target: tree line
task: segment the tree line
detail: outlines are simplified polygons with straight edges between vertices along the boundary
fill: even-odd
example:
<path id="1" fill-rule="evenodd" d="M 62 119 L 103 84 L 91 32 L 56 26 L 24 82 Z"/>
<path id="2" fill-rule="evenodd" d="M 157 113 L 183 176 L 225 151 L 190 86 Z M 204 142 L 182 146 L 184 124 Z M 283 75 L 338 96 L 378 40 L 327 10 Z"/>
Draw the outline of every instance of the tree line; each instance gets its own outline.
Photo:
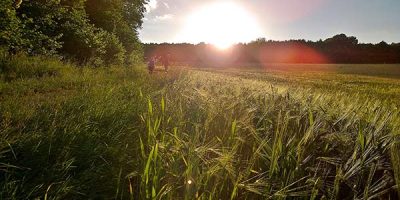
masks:
<path id="1" fill-rule="evenodd" d="M 139 62 L 143 56 L 143 51 L 141 43 L 138 38 L 137 30 L 142 26 L 142 19 L 146 10 L 145 5 L 148 0 L 0 0 L 0 46 L 11 54 L 22 52 L 32 55 L 54 55 L 59 56 L 64 59 L 72 60 L 80 63 L 89 63 L 97 66 L 104 65 L 111 65 L 128 64 Z"/>
<path id="2" fill-rule="evenodd" d="M 172 44 L 166 43 L 158 44 L 154 43 L 144 44 L 146 58 L 156 55 L 170 54 L 172 59 L 177 63 L 201 66 L 209 66 L 213 65 L 217 66 L 226 65 L 250 65 L 268 63 L 400 63 L 400 43 L 396 43 L 388 44 L 383 41 L 377 44 L 369 44 L 359 43 L 356 37 L 343 34 L 339 34 L 325 40 L 313 41 L 299 40 L 277 41 L 267 40 L 263 37 L 249 43 L 239 43 L 226 50 L 219 50 L 212 45 L 203 43 L 194 45 L 185 43 L 179 44 Z"/>

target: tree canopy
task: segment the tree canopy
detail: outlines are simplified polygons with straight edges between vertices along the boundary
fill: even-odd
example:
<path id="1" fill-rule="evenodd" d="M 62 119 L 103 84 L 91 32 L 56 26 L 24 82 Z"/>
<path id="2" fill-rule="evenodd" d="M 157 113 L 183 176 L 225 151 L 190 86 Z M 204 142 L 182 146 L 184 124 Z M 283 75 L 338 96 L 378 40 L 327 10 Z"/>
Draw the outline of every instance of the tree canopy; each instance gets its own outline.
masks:
<path id="1" fill-rule="evenodd" d="M 89 62 L 96 65 L 106 64 L 107 65 L 138 62 L 141 57 L 142 51 L 137 31 L 141 26 L 147 0 L 28 0 L 2 0 L 0 3 L 0 18 L 2 18 L 0 25 L 0 45 L 9 48 L 10 51 L 23 51 L 33 55 L 41 54 L 50 55 L 57 54 L 64 58 L 75 60 L 81 63 Z"/>

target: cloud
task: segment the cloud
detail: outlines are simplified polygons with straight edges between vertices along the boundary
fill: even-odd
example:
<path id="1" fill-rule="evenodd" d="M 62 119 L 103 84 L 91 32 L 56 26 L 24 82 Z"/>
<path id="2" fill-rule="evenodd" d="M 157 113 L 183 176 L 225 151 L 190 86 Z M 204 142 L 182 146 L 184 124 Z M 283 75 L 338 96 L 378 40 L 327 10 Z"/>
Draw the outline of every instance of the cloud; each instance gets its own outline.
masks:
<path id="1" fill-rule="evenodd" d="M 156 16 L 154 20 L 157 21 L 164 21 L 172 19 L 174 16 L 173 14 L 164 14 L 166 15 Z"/>
<path id="2" fill-rule="evenodd" d="M 163 2 L 164 6 L 168 9 L 170 8 L 169 4 L 165 2 Z"/>
<path id="3" fill-rule="evenodd" d="M 158 5 L 158 4 L 157 0 L 151 0 L 147 3 L 149 4 L 146 4 L 145 9 L 146 7 L 146 12 L 148 13 L 156 9 L 157 9 Z"/>

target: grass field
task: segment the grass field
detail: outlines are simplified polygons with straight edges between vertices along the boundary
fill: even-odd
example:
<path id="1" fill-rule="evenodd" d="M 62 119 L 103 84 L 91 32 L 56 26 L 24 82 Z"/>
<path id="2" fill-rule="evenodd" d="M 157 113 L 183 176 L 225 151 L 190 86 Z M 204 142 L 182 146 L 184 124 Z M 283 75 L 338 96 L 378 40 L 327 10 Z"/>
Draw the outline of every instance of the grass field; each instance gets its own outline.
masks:
<path id="1" fill-rule="evenodd" d="M 79 68 L 53 60 L 37 58 L 22 58 L 18 60 L 2 60 L 0 91 L 0 199 L 252 199 L 398 199 L 400 176 L 400 119 L 399 115 L 400 83 L 399 65 L 272 65 L 263 70 L 216 69 L 174 68 L 168 73 L 158 71 L 150 76 L 143 67 L 127 68 Z"/>

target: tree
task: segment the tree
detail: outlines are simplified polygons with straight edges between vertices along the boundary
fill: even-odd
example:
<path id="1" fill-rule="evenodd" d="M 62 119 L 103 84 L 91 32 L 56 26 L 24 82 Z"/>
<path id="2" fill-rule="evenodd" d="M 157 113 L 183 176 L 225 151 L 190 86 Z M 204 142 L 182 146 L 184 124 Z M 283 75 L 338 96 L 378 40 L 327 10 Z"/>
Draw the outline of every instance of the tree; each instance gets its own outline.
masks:
<path id="1" fill-rule="evenodd" d="M 122 64 L 122 62 L 131 63 L 138 61 L 142 55 L 142 48 L 138 37 L 137 30 L 142 24 L 142 20 L 145 10 L 145 0 L 37 0 L 24 1 L 21 5 L 22 0 L 1 0 L 0 5 L 0 45 L 13 49 L 24 51 L 32 55 L 43 54 L 47 55 L 60 54 L 66 58 L 71 58 L 81 63 L 90 62 L 97 65 L 108 64 Z"/>
<path id="2" fill-rule="evenodd" d="M 336 35 L 331 38 L 326 39 L 325 42 L 326 43 L 330 45 L 337 46 L 353 46 L 358 44 L 358 41 L 356 37 L 352 36 L 348 37 L 347 35 L 343 34 L 338 34 L 340 35 Z"/>
<path id="3" fill-rule="evenodd" d="M 36 55 L 39 54 L 49 55 L 56 54 L 57 50 L 61 48 L 62 43 L 60 40 L 63 34 L 58 31 L 59 27 L 58 20 L 64 16 L 67 12 L 67 10 L 61 6 L 59 0 L 32 0 L 23 3 L 17 11 L 17 16 L 21 19 L 22 23 L 22 37 L 26 42 L 24 48 L 30 54 Z"/>
<path id="4" fill-rule="evenodd" d="M 11 49 L 15 50 L 23 44 L 23 42 L 21 34 L 21 22 L 17 15 L 13 0 L 2 0 L 0 3 L 0 45 L 7 47 L 10 51 Z"/>
<path id="5" fill-rule="evenodd" d="M 116 35 L 118 39 L 124 47 L 126 51 L 126 63 L 136 62 L 138 58 L 135 56 L 142 53 L 142 48 L 139 41 L 138 36 L 137 29 L 141 27 L 143 20 L 145 10 L 145 6 L 146 0 L 88 0 L 86 3 L 86 11 L 88 15 L 90 22 L 96 26 Z"/>

